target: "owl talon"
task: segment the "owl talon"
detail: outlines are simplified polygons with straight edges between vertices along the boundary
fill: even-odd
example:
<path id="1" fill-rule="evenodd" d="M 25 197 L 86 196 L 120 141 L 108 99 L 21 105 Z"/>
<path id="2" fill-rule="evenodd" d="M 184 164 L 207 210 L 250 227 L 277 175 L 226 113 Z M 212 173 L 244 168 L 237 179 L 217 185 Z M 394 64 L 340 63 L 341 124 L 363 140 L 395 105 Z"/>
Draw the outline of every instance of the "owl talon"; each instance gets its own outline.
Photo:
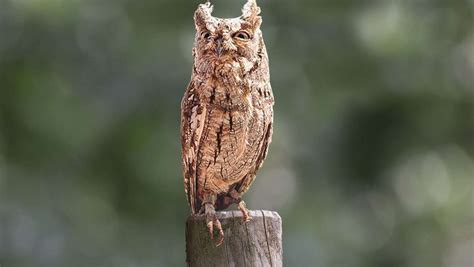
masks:
<path id="1" fill-rule="evenodd" d="M 214 240 L 214 230 L 218 230 L 218 237 L 216 241 L 215 242 L 217 248 L 219 246 L 223 243 L 224 239 L 224 233 L 222 227 L 222 226 L 216 215 L 214 206 L 212 204 L 208 203 L 205 206 L 206 226 L 207 226 L 211 241 L 212 240 Z"/>
<path id="2" fill-rule="evenodd" d="M 224 234 L 221 223 L 220 222 L 217 218 L 215 214 L 208 217 L 207 218 L 207 226 L 211 241 L 212 240 L 214 240 L 214 230 L 217 230 L 218 232 L 218 237 L 215 242 L 216 246 L 217 247 L 221 245 L 223 243 L 224 239 Z"/>
<path id="3" fill-rule="evenodd" d="M 212 220 L 208 222 L 207 225 L 208 231 L 211 239 L 212 241 L 214 237 L 213 236 L 213 222 Z"/>
<path id="4" fill-rule="evenodd" d="M 249 212 L 244 201 L 242 199 L 238 204 L 238 208 L 239 208 L 243 215 L 243 223 L 245 223 L 249 222 L 252 218 L 249 214 Z"/>

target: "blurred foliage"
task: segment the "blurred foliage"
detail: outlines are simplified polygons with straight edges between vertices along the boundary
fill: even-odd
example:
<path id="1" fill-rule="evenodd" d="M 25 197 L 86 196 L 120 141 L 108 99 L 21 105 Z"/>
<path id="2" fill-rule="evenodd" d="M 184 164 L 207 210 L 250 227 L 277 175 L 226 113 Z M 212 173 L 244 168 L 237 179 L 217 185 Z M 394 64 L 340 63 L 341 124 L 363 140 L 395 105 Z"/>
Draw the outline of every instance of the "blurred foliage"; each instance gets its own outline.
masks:
<path id="1" fill-rule="evenodd" d="M 246 199 L 250 208 L 278 210 L 284 221 L 284 260 L 286 266 L 467 266 L 473 266 L 474 230 L 474 2 L 470 0 L 448 1 L 375 1 L 308 1 L 261 1 L 264 33 L 271 62 L 272 83 L 276 98 L 275 135 L 268 159 Z M 70 0 L 2 0 L 0 4 L 0 265 L 5 266 L 184 266 L 184 222 L 189 212 L 184 195 L 180 166 L 179 115 L 180 100 L 189 80 L 192 62 L 191 53 L 194 31 L 192 16 L 199 1 L 143 0 L 90 1 Z M 237 16 L 244 1 L 215 0 L 215 16 Z"/>

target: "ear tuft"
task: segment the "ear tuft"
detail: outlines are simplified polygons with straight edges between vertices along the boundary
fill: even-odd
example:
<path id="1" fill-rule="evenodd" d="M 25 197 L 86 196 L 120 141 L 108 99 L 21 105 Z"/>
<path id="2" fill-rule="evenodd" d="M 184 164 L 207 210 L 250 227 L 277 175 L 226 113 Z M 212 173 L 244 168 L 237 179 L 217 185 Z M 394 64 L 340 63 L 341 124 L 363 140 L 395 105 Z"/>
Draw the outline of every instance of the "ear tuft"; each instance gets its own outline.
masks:
<path id="1" fill-rule="evenodd" d="M 260 6 L 259 8 L 255 0 L 248 0 L 246 4 L 244 6 L 242 10 L 242 14 L 241 18 L 252 24 L 256 28 L 260 27 L 261 21 L 261 17 L 257 15 L 259 15 L 261 11 Z"/>
<path id="2" fill-rule="evenodd" d="M 205 4 L 200 4 L 195 12 L 194 17 L 196 29 L 198 30 L 202 29 L 207 28 L 207 24 L 211 22 L 213 18 L 211 14 L 213 10 L 213 7 L 210 2 L 206 2 Z"/>

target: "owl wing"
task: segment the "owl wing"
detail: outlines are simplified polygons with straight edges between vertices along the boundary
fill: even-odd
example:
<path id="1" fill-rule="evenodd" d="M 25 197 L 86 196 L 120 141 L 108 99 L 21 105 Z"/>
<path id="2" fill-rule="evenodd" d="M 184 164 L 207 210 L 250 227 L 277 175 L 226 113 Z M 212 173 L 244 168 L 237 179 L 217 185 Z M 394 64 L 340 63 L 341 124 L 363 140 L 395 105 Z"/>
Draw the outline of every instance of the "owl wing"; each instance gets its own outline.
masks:
<path id="1" fill-rule="evenodd" d="M 242 196 L 249 189 L 255 179 L 257 171 L 260 169 L 267 155 L 269 146 L 272 140 L 273 128 L 273 112 L 272 108 L 273 104 L 273 96 L 271 90 L 268 96 L 269 100 L 267 104 L 265 115 L 265 121 L 267 121 L 266 125 L 265 132 L 260 142 L 260 146 L 256 161 L 254 166 L 244 178 L 240 182 L 236 184 L 235 188 Z"/>
<path id="2" fill-rule="evenodd" d="M 206 119 L 206 106 L 200 103 L 198 95 L 194 92 L 194 86 L 191 82 L 182 100 L 181 107 L 181 129 L 182 157 L 182 162 L 185 190 L 187 195 L 188 203 L 190 206 L 193 214 L 197 213 L 196 208 L 197 180 L 197 159 L 200 141 Z"/>

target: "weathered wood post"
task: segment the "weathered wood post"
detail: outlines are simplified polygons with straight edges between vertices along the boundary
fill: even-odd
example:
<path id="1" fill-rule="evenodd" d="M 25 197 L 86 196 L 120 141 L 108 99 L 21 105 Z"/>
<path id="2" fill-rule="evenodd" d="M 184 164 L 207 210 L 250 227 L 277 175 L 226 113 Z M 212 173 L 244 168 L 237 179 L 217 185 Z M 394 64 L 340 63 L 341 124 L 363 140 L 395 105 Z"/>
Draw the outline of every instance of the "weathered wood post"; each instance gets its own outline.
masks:
<path id="1" fill-rule="evenodd" d="M 197 217 L 189 217 L 186 224 L 186 259 L 188 266 L 194 267 L 223 266 L 233 266 L 237 267 L 242 266 L 282 266 L 282 223 L 281 218 L 278 213 L 271 211 L 258 210 L 249 212 L 253 218 L 250 222 L 243 224 L 241 211 L 229 211 L 217 212 L 217 215 L 222 224 L 225 235 L 224 243 L 217 248 L 214 243 L 210 238 L 205 223 L 205 219 L 203 216 Z"/>

